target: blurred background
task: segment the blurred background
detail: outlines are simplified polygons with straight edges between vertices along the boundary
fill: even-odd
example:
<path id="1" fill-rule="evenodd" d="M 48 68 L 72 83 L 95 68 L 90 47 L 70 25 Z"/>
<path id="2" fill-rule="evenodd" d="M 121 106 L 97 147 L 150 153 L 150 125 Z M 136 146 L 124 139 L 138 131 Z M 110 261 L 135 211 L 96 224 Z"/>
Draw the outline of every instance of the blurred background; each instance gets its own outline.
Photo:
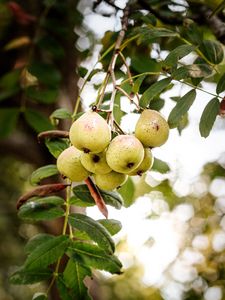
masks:
<path id="1" fill-rule="evenodd" d="M 0 154 L 0 287 L 0 300 L 29 300 L 36 291 L 45 290 L 45 285 L 16 286 L 9 284 L 9 275 L 18 266 L 22 264 L 25 258 L 24 246 L 29 238 L 39 232 L 58 233 L 61 227 L 61 221 L 35 224 L 25 224 L 17 218 L 16 203 L 19 196 L 30 188 L 29 177 L 36 168 L 48 163 L 56 163 L 43 144 L 37 142 L 37 134 L 42 131 L 52 129 L 56 124 L 61 129 L 68 129 L 69 123 L 61 119 L 58 124 L 50 117 L 53 110 L 64 106 L 72 112 L 86 70 L 106 68 L 111 57 L 107 54 L 103 61 L 95 65 L 101 51 L 112 44 L 121 25 L 120 20 L 126 1 L 71 1 L 45 0 L 41 1 L 0 1 Z M 225 299 L 225 133 L 225 121 L 218 116 L 208 139 L 201 138 L 198 129 L 198 125 L 202 110 L 211 98 L 205 92 L 198 92 L 196 100 L 180 128 L 171 130 L 169 141 L 159 149 L 153 149 L 153 153 L 161 162 L 154 171 L 150 171 L 144 176 L 130 180 L 120 191 L 125 201 L 125 207 L 118 211 L 109 207 L 109 217 L 120 220 L 124 228 L 114 237 L 117 244 L 117 254 L 124 266 L 124 273 L 119 276 L 112 276 L 105 272 L 96 272 L 90 290 L 95 300 L 132 300 L 159 299 L 172 300 L 191 299 L 220 300 Z M 214 1 L 140 1 L 144 10 L 151 9 L 165 25 L 172 15 L 177 23 L 189 8 L 189 15 L 208 9 L 213 10 Z M 163 59 L 174 46 L 171 40 L 167 40 L 147 47 L 134 42 L 128 47 L 126 55 L 130 58 L 135 57 L 131 64 L 132 74 L 143 72 L 144 65 L 140 62 L 145 59 Z M 161 95 L 154 107 L 167 117 L 175 104 L 175 99 L 188 91 L 188 86 L 175 82 Z M 99 70 L 87 83 L 81 95 L 82 101 L 81 109 L 87 109 L 97 96 L 97 90 L 105 73 Z M 133 132 L 137 116 L 125 97 L 121 97 L 120 115 L 121 127 L 127 132 Z M 202 88 L 213 93 L 215 90 L 217 77 L 215 76 L 202 83 Z M 201 27 L 207 35 L 223 42 L 224 36 L 216 36 L 205 19 Z M 96 208 L 88 208 L 87 213 L 96 219 L 100 216 Z M 150 76 L 145 87 L 156 80 L 156 76 Z M 193 56 L 188 56 L 185 60 L 193 60 Z M 52 299 L 58 299 L 53 291 Z M 224 15 L 219 17 L 224 23 Z"/>

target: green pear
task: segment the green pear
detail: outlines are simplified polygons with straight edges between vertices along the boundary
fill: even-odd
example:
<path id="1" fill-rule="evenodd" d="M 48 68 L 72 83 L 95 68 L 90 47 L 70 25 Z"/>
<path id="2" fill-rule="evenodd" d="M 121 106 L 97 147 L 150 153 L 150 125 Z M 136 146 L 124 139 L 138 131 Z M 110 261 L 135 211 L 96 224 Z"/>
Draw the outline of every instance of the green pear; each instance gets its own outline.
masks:
<path id="1" fill-rule="evenodd" d="M 135 136 L 131 135 L 119 135 L 112 140 L 106 152 L 106 159 L 108 164 L 114 171 L 127 174 L 129 173 L 138 167 L 141 163 L 144 157 L 144 149 L 141 143 Z"/>
<path id="2" fill-rule="evenodd" d="M 126 181 L 128 177 L 127 175 L 115 172 L 116 171 L 110 171 L 112 172 L 103 175 L 101 174 L 94 174 L 93 176 L 96 184 L 100 189 L 105 190 L 109 190 L 107 191 L 113 190 L 118 187 L 124 184 Z"/>
<path id="3" fill-rule="evenodd" d="M 167 122 L 162 115 L 158 112 L 154 110 L 147 109 L 142 112 L 138 121 L 135 128 L 135 136 L 141 141 L 145 148 L 146 147 L 157 147 L 162 145 L 167 141 L 169 134 L 169 127 Z"/>
<path id="4" fill-rule="evenodd" d="M 138 175 L 140 176 L 152 167 L 154 160 L 154 158 L 150 149 L 149 148 L 145 148 L 144 151 L 144 157 L 140 165 L 134 170 L 130 173 L 128 173 L 129 176 L 133 176 Z"/>
<path id="5" fill-rule="evenodd" d="M 103 151 L 107 147 L 110 142 L 111 138 L 111 132 L 110 128 L 104 118 L 101 117 L 98 113 L 91 111 L 85 113 L 75 121 L 72 125 L 70 129 L 69 135 L 71 143 L 78 149 L 87 153 L 91 152 L 94 153 L 99 153 Z"/>
<path id="6" fill-rule="evenodd" d="M 81 162 L 82 164 L 85 168 L 86 169 L 92 173 L 97 174 L 106 174 L 113 170 L 109 167 L 109 166 L 106 161 L 106 151 L 99 153 L 83 153 L 81 156 Z"/>
<path id="7" fill-rule="evenodd" d="M 82 152 L 77 149 L 73 146 L 71 146 L 63 151 L 58 157 L 57 160 L 57 167 L 60 173 L 64 176 L 68 177 L 71 181 L 78 182 L 82 181 L 88 177 L 89 176 L 89 172 L 84 168 L 80 161 L 80 157 L 82 153 Z"/>

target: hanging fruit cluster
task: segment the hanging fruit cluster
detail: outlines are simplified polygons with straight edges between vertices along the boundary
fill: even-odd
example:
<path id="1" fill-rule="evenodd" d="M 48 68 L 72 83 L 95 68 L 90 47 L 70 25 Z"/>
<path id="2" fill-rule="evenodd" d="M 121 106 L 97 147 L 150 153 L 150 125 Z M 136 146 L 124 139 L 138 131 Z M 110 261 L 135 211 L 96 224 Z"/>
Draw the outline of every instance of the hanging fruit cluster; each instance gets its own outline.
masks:
<path id="1" fill-rule="evenodd" d="M 124 184 L 129 176 L 141 175 L 151 168 L 154 159 L 150 148 L 161 146 L 167 141 L 169 134 L 169 127 L 166 121 L 159 112 L 149 109 L 145 109 L 141 114 L 135 129 L 135 135 L 121 134 L 112 138 L 111 130 L 112 130 L 104 118 L 95 111 L 89 111 L 85 113 L 72 124 L 69 134 L 70 140 L 72 145 L 61 153 L 57 160 L 57 166 L 60 173 L 74 182 L 78 182 L 84 180 L 89 176 L 93 176 L 95 184 L 101 189 L 106 190 L 113 190 Z"/>

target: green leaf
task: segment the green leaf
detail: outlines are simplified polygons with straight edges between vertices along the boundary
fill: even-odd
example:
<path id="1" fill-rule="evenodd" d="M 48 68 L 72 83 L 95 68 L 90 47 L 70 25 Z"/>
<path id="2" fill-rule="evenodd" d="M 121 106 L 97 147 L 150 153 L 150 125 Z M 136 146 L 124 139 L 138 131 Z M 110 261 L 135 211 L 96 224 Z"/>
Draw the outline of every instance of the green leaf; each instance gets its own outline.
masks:
<path id="1" fill-rule="evenodd" d="M 38 62 L 35 62 L 30 66 L 28 70 L 30 73 L 38 78 L 38 80 L 46 86 L 53 87 L 58 87 L 60 83 L 61 79 L 61 75 L 60 73 L 54 65 L 46 64 Z"/>
<path id="2" fill-rule="evenodd" d="M 122 225 L 120 221 L 112 219 L 103 219 L 96 221 L 98 222 L 105 227 L 110 234 L 113 235 L 117 234 L 122 228 Z"/>
<path id="3" fill-rule="evenodd" d="M 140 76 L 136 79 L 132 88 L 132 92 L 136 94 L 137 92 L 138 94 L 141 85 L 146 76 L 147 75 L 142 75 Z"/>
<path id="4" fill-rule="evenodd" d="M 53 139 L 45 139 L 45 143 L 50 153 L 56 158 L 58 158 L 58 157 L 61 153 L 63 151 L 69 147 L 69 139 L 60 139 L 57 138 Z"/>
<path id="5" fill-rule="evenodd" d="M 17 94 L 20 90 L 21 89 L 19 84 L 20 74 L 21 71 L 17 69 L 9 72 L 5 74 L 0 79 L 0 101 L 4 100 Z"/>
<path id="6" fill-rule="evenodd" d="M 86 207 L 87 206 L 91 206 L 95 205 L 95 203 L 93 199 L 87 186 L 88 185 L 78 185 L 73 188 L 73 192 L 75 196 L 71 198 L 71 204 L 74 204 L 78 206 L 82 206 Z M 104 191 L 99 189 L 100 192 L 106 204 L 110 205 L 118 209 L 120 209 L 123 203 L 121 196 L 116 192 L 112 192 Z"/>
<path id="7" fill-rule="evenodd" d="M 193 51 L 194 51 L 196 47 L 191 45 L 185 45 L 187 44 L 179 46 L 171 51 L 168 55 L 164 61 L 164 64 L 172 67 L 177 64 L 178 60 L 184 57 L 189 54 Z"/>
<path id="8" fill-rule="evenodd" d="M 114 101 L 113 110 L 113 114 L 115 119 L 118 124 L 120 124 L 122 118 L 125 114 L 121 109 L 120 101 L 121 97 L 119 93 L 117 93 Z"/>
<path id="9" fill-rule="evenodd" d="M 42 50 L 47 51 L 50 55 L 54 56 L 52 57 L 58 59 L 62 59 L 65 57 L 65 53 L 64 49 L 61 45 L 59 41 L 58 41 L 52 36 L 48 34 L 49 35 L 44 36 L 42 35 L 41 39 L 38 40 L 37 44 Z M 54 0 L 55 3 L 56 0 Z"/>
<path id="10" fill-rule="evenodd" d="M 135 34 L 140 33 L 144 42 L 153 42 L 155 39 L 163 37 L 173 37 L 177 36 L 177 33 L 173 31 L 169 30 L 165 28 L 150 28 L 146 26 L 147 27 L 143 27 L 135 28 L 134 33 Z"/>
<path id="11" fill-rule="evenodd" d="M 57 174 L 59 173 L 57 167 L 58 166 L 51 164 L 53 165 L 47 165 L 39 168 L 33 172 L 30 179 L 30 183 L 33 185 L 39 184 L 41 180 Z"/>
<path id="12" fill-rule="evenodd" d="M 16 126 L 17 121 L 19 116 L 19 109 L 15 108 L 1 108 L 0 111 L 0 138 L 4 138 L 10 135 Z"/>
<path id="13" fill-rule="evenodd" d="M 125 184 L 119 189 L 119 193 L 120 193 L 124 201 L 124 206 L 127 207 L 128 207 L 133 203 L 134 199 L 135 186 L 132 179 L 129 176 Z"/>
<path id="14" fill-rule="evenodd" d="M 78 242 L 73 242 L 73 243 L 70 248 L 69 246 L 69 250 L 71 253 L 71 257 L 76 263 L 76 261 L 86 266 L 92 267 L 98 269 L 107 271 L 113 274 L 121 274 L 121 269 L 122 265 L 121 263 L 116 256 L 105 253 L 106 252 L 98 247 L 99 246 Z"/>
<path id="15" fill-rule="evenodd" d="M 192 78 L 201 78 L 210 76 L 212 73 L 212 69 L 209 65 L 205 64 L 193 64 L 191 65 L 187 65 L 179 68 L 172 72 L 172 77 L 177 80 L 183 79 L 191 77 Z"/>
<path id="16" fill-rule="evenodd" d="M 219 112 L 220 104 L 218 98 L 213 98 L 213 99 L 209 101 L 209 102 L 204 109 L 202 114 L 200 120 L 199 128 L 201 136 L 206 138 L 209 135 L 217 116 Z"/>
<path id="17" fill-rule="evenodd" d="M 86 299 L 86 294 L 87 296 L 88 292 L 87 288 L 84 283 L 84 280 L 86 276 L 91 276 L 91 270 L 87 267 L 86 267 L 71 259 L 70 259 L 67 264 L 65 269 L 63 273 L 63 277 L 66 285 L 68 288 L 72 289 L 74 298 L 78 300 L 81 300 Z"/>
<path id="18" fill-rule="evenodd" d="M 156 97 L 155 99 L 154 97 L 153 101 L 152 99 L 149 106 L 150 109 L 160 111 L 163 107 L 165 103 L 165 100 Z"/>
<path id="19" fill-rule="evenodd" d="M 46 294 L 44 293 L 35 293 L 32 299 L 33 300 L 47 300 L 48 299 Z"/>
<path id="20" fill-rule="evenodd" d="M 199 49 L 210 62 L 214 64 L 218 64 L 222 62 L 224 57 L 223 48 L 221 44 L 217 41 L 209 40 L 204 40 L 200 45 Z"/>
<path id="21" fill-rule="evenodd" d="M 40 89 L 39 87 L 29 86 L 25 91 L 26 96 L 38 102 L 46 104 L 50 104 L 56 102 L 58 94 L 58 90 L 56 89 L 50 88 L 52 89 Z"/>
<path id="22" fill-rule="evenodd" d="M 150 103 L 150 102 L 153 98 L 159 94 L 168 86 L 171 81 L 171 78 L 165 78 L 156 82 L 149 87 L 143 94 L 140 100 L 140 106 L 143 108 L 147 107 Z"/>
<path id="23" fill-rule="evenodd" d="M 71 119 L 72 117 L 72 115 L 67 109 L 63 108 L 58 108 L 60 109 L 56 109 L 50 116 L 50 119 Z"/>
<path id="24" fill-rule="evenodd" d="M 160 72 L 161 70 L 161 64 L 154 59 L 151 58 L 146 56 L 140 55 L 141 56 L 136 56 L 131 59 L 131 66 L 135 71 L 139 73 L 150 72 Z"/>
<path id="25" fill-rule="evenodd" d="M 154 158 L 154 162 L 152 168 L 152 170 L 157 171 L 163 174 L 169 172 L 170 170 L 170 168 L 167 163 L 155 157 Z"/>
<path id="26" fill-rule="evenodd" d="M 39 132 L 46 131 L 54 129 L 54 128 L 50 122 L 49 122 L 48 118 L 43 115 L 37 111 L 32 109 L 26 109 L 24 115 L 27 122 L 35 131 L 39 133 Z"/>
<path id="27" fill-rule="evenodd" d="M 29 220 L 30 221 L 49 220 L 64 216 L 64 210 L 61 208 L 56 206 L 58 205 L 62 205 L 65 201 L 63 199 L 57 196 L 48 196 L 50 197 L 37 198 L 35 197 L 30 200 L 21 206 L 19 210 L 18 216 L 23 219 Z"/>
<path id="28" fill-rule="evenodd" d="M 49 234 L 43 233 L 40 234 L 38 234 L 31 238 L 26 245 L 24 250 L 25 250 L 26 253 L 29 254 L 37 248 L 35 247 L 37 247 L 46 242 L 52 239 L 53 238 L 55 237 Z"/>
<path id="29" fill-rule="evenodd" d="M 225 73 L 224 73 L 219 80 L 217 84 L 217 88 L 216 89 L 217 94 L 219 94 L 225 91 Z"/>
<path id="30" fill-rule="evenodd" d="M 77 213 L 75 213 L 70 215 L 68 220 L 70 225 L 81 231 L 83 231 L 87 233 L 90 238 L 98 244 L 101 248 L 110 253 L 113 253 L 115 249 L 115 246 L 113 241 L 110 235 L 103 225 L 102 225 L 96 221 L 89 217 L 85 215 Z"/>
<path id="31" fill-rule="evenodd" d="M 48 279 L 52 276 L 52 272 L 50 270 L 46 269 L 32 270 L 21 269 L 17 271 L 10 276 L 10 283 L 20 285 L 29 284 L 33 284 L 39 282 L 44 281 Z"/>
<path id="32" fill-rule="evenodd" d="M 60 296 L 62 300 L 74 300 L 74 297 L 73 297 L 71 292 L 67 287 L 62 275 L 60 273 L 59 276 L 57 276 L 56 282 L 59 293 Z"/>
<path id="33" fill-rule="evenodd" d="M 70 240 L 68 236 L 64 235 L 65 236 L 59 236 L 55 237 L 36 248 L 28 257 L 26 261 L 24 267 L 25 265 L 26 270 L 33 270 L 43 268 L 53 263 L 64 254 L 69 244 Z"/>
<path id="34" fill-rule="evenodd" d="M 188 111 L 193 103 L 196 97 L 196 90 L 194 89 L 192 89 L 182 97 L 180 99 L 176 104 L 175 106 L 170 113 L 169 117 L 168 118 L 168 123 L 171 129 L 172 128 L 177 127 L 177 126 L 182 118 Z"/>

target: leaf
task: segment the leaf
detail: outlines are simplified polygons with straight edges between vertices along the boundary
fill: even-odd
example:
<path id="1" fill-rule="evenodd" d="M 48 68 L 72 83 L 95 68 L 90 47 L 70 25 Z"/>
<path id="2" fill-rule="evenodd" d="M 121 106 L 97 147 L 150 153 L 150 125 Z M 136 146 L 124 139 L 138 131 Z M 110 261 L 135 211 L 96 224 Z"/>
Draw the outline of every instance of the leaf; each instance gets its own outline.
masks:
<path id="1" fill-rule="evenodd" d="M 196 97 L 196 91 L 197 90 L 193 89 L 191 90 L 178 100 L 175 106 L 170 113 L 170 114 L 168 118 L 168 123 L 171 129 L 172 128 L 177 127 L 179 123 L 183 116 L 187 113 L 194 101 Z"/>
<path id="2" fill-rule="evenodd" d="M 62 300 L 74 300 L 74 298 L 71 294 L 71 291 L 69 291 L 64 280 L 62 275 L 60 273 L 59 276 L 57 276 L 56 282 L 59 293 L 60 296 Z"/>
<path id="3" fill-rule="evenodd" d="M 19 48 L 29 45 L 31 42 L 30 38 L 27 36 L 22 36 L 17 38 L 16 38 L 12 40 L 5 45 L 3 49 L 6 51 Z"/>
<path id="4" fill-rule="evenodd" d="M 47 118 L 43 115 L 37 111 L 32 109 L 26 109 L 24 115 L 27 122 L 31 127 L 32 128 L 37 132 L 45 131 L 54 129 L 54 128 Z"/>
<path id="5" fill-rule="evenodd" d="M 25 93 L 27 97 L 35 100 L 38 102 L 46 104 L 50 104 L 56 102 L 58 95 L 58 90 L 56 89 L 50 88 L 52 89 L 41 89 L 38 87 L 31 86 L 27 88 L 26 87 Z"/>
<path id="6" fill-rule="evenodd" d="M 194 64 L 190 65 L 187 65 L 179 68 L 172 72 L 171 77 L 172 75 L 173 79 L 179 80 L 191 77 L 192 78 L 201 78 L 210 76 L 212 73 L 212 69 L 209 65 L 205 64 Z"/>
<path id="7" fill-rule="evenodd" d="M 30 183 L 33 185 L 39 184 L 41 180 L 57 174 L 59 174 L 59 172 L 56 165 L 49 165 L 39 168 L 36 170 L 31 174 Z"/>
<path id="8" fill-rule="evenodd" d="M 71 252 L 71 257 L 76 263 L 76 261 L 86 266 L 92 267 L 98 269 L 107 271 L 113 274 L 121 274 L 122 263 L 121 265 L 121 263 L 116 256 L 105 253 L 106 252 L 98 247 L 99 246 L 78 242 L 73 242 L 73 243 L 69 248 L 69 252 Z"/>
<path id="9" fill-rule="evenodd" d="M 86 285 L 85 287 L 84 280 L 86 276 L 91 276 L 91 270 L 87 267 L 83 266 L 77 262 L 71 259 L 70 259 L 67 264 L 65 269 L 63 273 L 63 278 L 65 283 L 68 288 L 72 289 L 74 298 L 78 300 L 84 300 L 88 292 Z"/>
<path id="10" fill-rule="evenodd" d="M 214 64 L 218 64 L 222 62 L 224 57 L 223 49 L 221 44 L 217 41 L 207 40 L 203 40 L 199 47 L 199 49 L 204 55 L 207 59 L 209 61 Z"/>
<path id="11" fill-rule="evenodd" d="M 225 92 L 225 73 L 224 73 L 219 80 L 217 84 L 217 86 L 216 90 L 217 94 L 219 94 L 223 92 L 224 90 Z"/>
<path id="12" fill-rule="evenodd" d="M 68 236 L 64 235 L 60 236 L 58 236 L 53 238 L 45 243 L 36 248 L 28 257 L 26 261 L 24 267 L 25 265 L 26 270 L 37 270 L 41 268 L 46 267 L 51 264 L 53 263 L 64 254 L 69 244 L 70 240 Z"/>
<path id="13" fill-rule="evenodd" d="M 61 183 L 54 183 L 52 184 L 48 184 L 39 186 L 32 190 L 26 193 L 19 198 L 17 202 L 17 209 L 30 199 L 31 197 L 38 196 L 40 197 L 48 195 L 61 191 L 66 188 L 69 184 Z"/>
<path id="14" fill-rule="evenodd" d="M 40 82 L 46 86 L 53 87 L 58 87 L 61 81 L 61 75 L 57 68 L 54 65 L 41 63 L 40 62 L 36 62 L 29 66 L 28 71 L 32 74 L 37 77 Z"/>
<path id="15" fill-rule="evenodd" d="M 150 109 L 160 111 L 163 107 L 165 103 L 165 100 L 158 97 L 157 99 L 157 97 L 152 100 L 151 101 L 149 107 Z"/>
<path id="16" fill-rule="evenodd" d="M 196 47 L 191 45 L 185 45 L 187 44 L 179 46 L 171 51 L 165 59 L 164 62 L 164 64 L 172 67 L 177 64 L 178 60 L 182 58 L 190 53 L 195 50 Z"/>
<path id="17" fill-rule="evenodd" d="M 177 33 L 173 31 L 169 30 L 165 28 L 150 28 L 146 26 L 147 27 L 143 27 L 135 28 L 134 33 L 135 34 L 140 33 L 142 37 L 142 39 L 146 42 L 153 42 L 156 38 L 167 37 L 173 37 L 177 36 Z"/>
<path id="18" fill-rule="evenodd" d="M 54 139 L 47 139 L 46 138 L 45 143 L 50 153 L 56 158 L 58 158 L 58 157 L 61 153 L 63 151 L 69 147 L 69 139 L 60 139 L 56 138 Z"/>
<path id="19" fill-rule="evenodd" d="M 118 190 L 122 197 L 124 201 L 124 206 L 127 207 L 128 207 L 133 203 L 134 199 L 135 186 L 132 179 L 129 176 L 125 184 Z"/>
<path id="20" fill-rule="evenodd" d="M 4 138 L 10 135 L 16 126 L 17 121 L 19 116 L 19 109 L 17 108 L 1 108 L 0 111 L 0 138 Z"/>
<path id="21" fill-rule="evenodd" d="M 67 109 L 63 108 L 58 108 L 60 109 L 56 109 L 50 116 L 50 119 L 71 119 L 72 117 L 72 115 Z"/>
<path id="22" fill-rule="evenodd" d="M 75 196 L 71 198 L 71 204 L 75 204 L 79 206 L 85 206 L 83 207 L 89 206 L 93 206 L 95 203 L 93 199 L 87 186 L 88 185 L 78 185 L 73 188 L 73 192 Z M 120 209 L 123 203 L 121 196 L 116 192 L 112 192 L 104 191 L 99 189 L 100 193 L 102 196 L 105 203 L 114 207 L 118 209 Z"/>
<path id="23" fill-rule="evenodd" d="M 52 56 L 53 58 L 60 59 L 62 60 L 65 56 L 65 52 L 63 47 L 62 46 L 53 36 L 48 34 L 49 35 L 43 36 L 42 34 L 42 37 L 37 41 L 37 45 L 43 50 Z M 55 1 L 57 0 L 53 0 Z"/>
<path id="24" fill-rule="evenodd" d="M 131 59 L 131 66 L 135 71 L 139 73 L 150 72 L 160 72 L 161 70 L 161 64 L 154 59 L 151 58 L 147 56 L 139 55 L 141 56 L 136 56 Z"/>
<path id="25" fill-rule="evenodd" d="M 17 69 L 9 72 L 5 74 L 0 79 L 0 101 L 4 100 L 17 94 L 20 90 L 21 89 L 20 86 L 19 82 L 20 78 L 20 70 Z"/>
<path id="26" fill-rule="evenodd" d="M 54 236 L 50 235 L 51 234 L 42 233 L 40 234 L 38 234 L 31 238 L 28 242 L 25 247 L 25 251 L 28 255 L 29 254 L 36 249 L 36 247 L 40 246 L 41 244 L 46 242 L 47 241 L 51 240 Z"/>
<path id="27" fill-rule="evenodd" d="M 121 97 L 119 93 L 117 93 L 114 101 L 113 110 L 113 114 L 115 119 L 118 124 L 120 124 L 122 118 L 125 114 L 121 109 L 121 103 L 120 105 L 121 99 Z"/>
<path id="28" fill-rule="evenodd" d="M 167 163 L 162 160 L 158 159 L 159 158 L 154 157 L 154 162 L 152 168 L 152 170 L 157 171 L 163 174 L 169 172 L 170 170 L 170 168 Z"/>
<path id="29" fill-rule="evenodd" d="M 213 98 L 213 99 L 209 101 L 209 102 L 204 109 L 202 114 L 200 120 L 199 128 L 201 136 L 206 138 L 209 135 L 217 116 L 219 112 L 220 104 L 218 98 Z"/>
<path id="30" fill-rule="evenodd" d="M 52 272 L 50 270 L 46 269 L 32 270 L 21 269 L 17 271 L 10 276 L 10 283 L 15 284 L 21 285 L 26 284 L 31 284 L 47 280 L 48 279 L 52 276 Z"/>
<path id="31" fill-rule="evenodd" d="M 46 294 L 44 293 L 35 293 L 32 299 L 33 300 L 47 300 L 48 299 Z"/>
<path id="32" fill-rule="evenodd" d="M 122 229 L 122 225 L 120 221 L 112 219 L 103 219 L 96 221 L 98 222 L 106 228 L 107 230 L 112 236 L 116 234 Z"/>
<path id="33" fill-rule="evenodd" d="M 110 235 L 103 225 L 102 225 L 96 221 L 89 217 L 85 215 L 77 213 L 73 213 L 72 215 L 71 213 L 68 220 L 70 225 L 78 230 L 86 232 L 90 238 L 98 244 L 101 248 L 110 253 L 113 253 L 115 249 L 115 246 L 113 241 Z"/>
<path id="34" fill-rule="evenodd" d="M 138 93 L 141 85 L 146 76 L 147 75 L 142 75 L 140 76 L 136 79 L 132 88 L 132 92 L 135 94 Z"/>
<path id="35" fill-rule="evenodd" d="M 150 103 L 150 102 L 153 98 L 159 94 L 168 86 L 171 81 L 171 78 L 164 78 L 152 84 L 143 94 L 140 100 L 140 106 L 143 108 L 147 107 Z"/>
<path id="36" fill-rule="evenodd" d="M 40 203 L 32 201 L 29 201 L 21 207 L 18 213 L 18 215 L 20 218 L 32 221 L 49 220 L 55 219 L 64 216 L 64 210 L 61 208 L 56 206 L 56 205 L 48 203 Z"/>

